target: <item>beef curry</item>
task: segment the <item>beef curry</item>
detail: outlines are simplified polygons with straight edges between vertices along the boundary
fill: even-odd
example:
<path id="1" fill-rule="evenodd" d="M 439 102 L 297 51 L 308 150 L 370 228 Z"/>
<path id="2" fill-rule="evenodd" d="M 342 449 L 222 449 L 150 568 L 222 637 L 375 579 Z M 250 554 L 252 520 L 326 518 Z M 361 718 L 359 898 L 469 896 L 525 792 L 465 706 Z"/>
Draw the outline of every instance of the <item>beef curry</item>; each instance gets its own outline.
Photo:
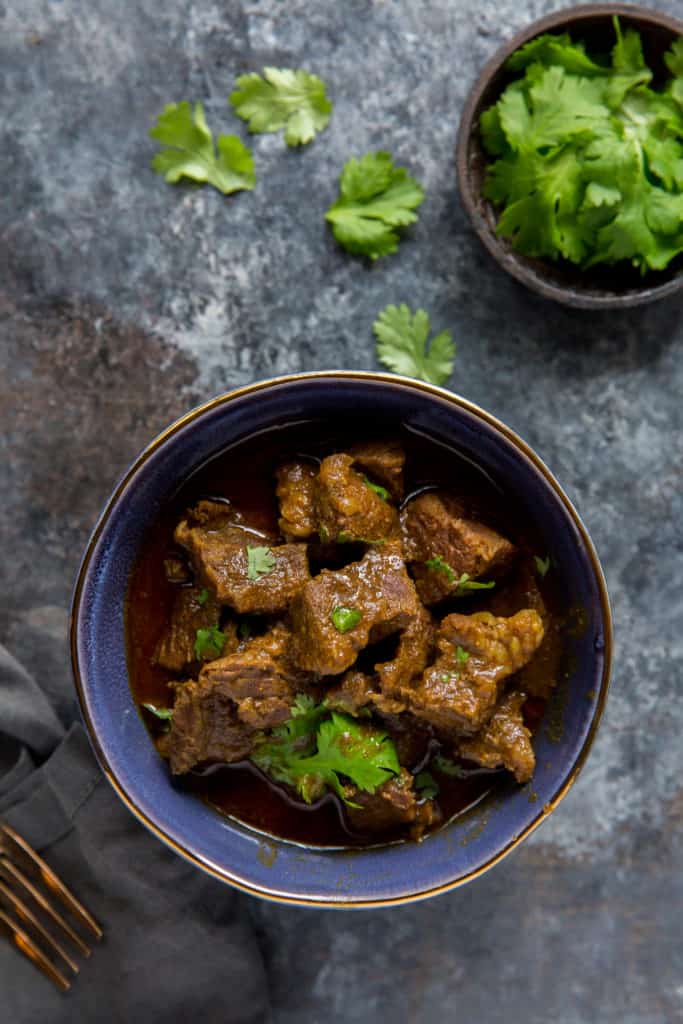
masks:
<path id="1" fill-rule="evenodd" d="M 129 587 L 127 619 L 130 673 L 134 696 L 177 784 L 190 787 L 220 810 L 261 831 L 314 845 L 345 846 L 420 837 L 471 805 L 507 778 L 528 783 L 536 767 L 532 737 L 559 672 L 561 626 L 546 552 L 538 550 L 524 520 L 491 480 L 453 451 L 406 430 L 388 440 L 360 435 L 352 441 L 300 425 L 244 442 L 202 468 L 167 506 L 144 547 Z"/>

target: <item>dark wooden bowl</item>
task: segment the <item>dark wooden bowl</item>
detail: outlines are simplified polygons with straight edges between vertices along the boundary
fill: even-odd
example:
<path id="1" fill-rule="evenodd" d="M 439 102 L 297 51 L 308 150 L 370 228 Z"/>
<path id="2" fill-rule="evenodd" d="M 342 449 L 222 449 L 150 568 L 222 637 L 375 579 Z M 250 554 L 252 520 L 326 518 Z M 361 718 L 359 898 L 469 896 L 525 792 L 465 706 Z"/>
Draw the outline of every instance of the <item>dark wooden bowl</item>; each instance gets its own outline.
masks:
<path id="1" fill-rule="evenodd" d="M 610 266 L 597 266 L 584 271 L 568 261 L 545 261 L 527 257 L 513 249 L 510 240 L 496 236 L 497 215 L 493 206 L 482 194 L 486 164 L 492 159 L 482 148 L 478 126 L 481 113 L 496 102 L 507 85 L 519 75 L 507 72 L 504 66 L 511 54 L 524 44 L 542 33 L 568 31 L 574 39 L 585 41 L 589 52 L 608 52 L 614 44 L 612 17 L 618 15 L 623 27 L 632 27 L 640 33 L 647 62 L 654 72 L 654 84 L 658 85 L 668 74 L 662 57 L 676 37 L 683 34 L 683 22 L 646 8 L 626 4 L 610 3 L 571 7 L 540 19 L 518 33 L 498 50 L 485 66 L 468 96 L 459 127 L 456 157 L 458 184 L 463 204 L 480 239 L 499 264 L 515 278 L 541 295 L 572 307 L 598 309 L 621 308 L 648 303 L 673 294 L 683 288 L 683 256 L 679 256 L 664 271 L 650 271 L 644 276 L 627 262 Z"/>

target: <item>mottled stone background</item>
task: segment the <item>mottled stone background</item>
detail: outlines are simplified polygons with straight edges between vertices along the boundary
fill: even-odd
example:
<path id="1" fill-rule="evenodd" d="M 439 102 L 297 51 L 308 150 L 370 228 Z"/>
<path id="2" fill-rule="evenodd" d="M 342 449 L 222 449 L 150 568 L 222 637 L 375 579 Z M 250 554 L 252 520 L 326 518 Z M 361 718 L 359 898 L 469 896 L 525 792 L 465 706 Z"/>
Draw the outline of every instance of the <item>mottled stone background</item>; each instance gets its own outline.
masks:
<path id="1" fill-rule="evenodd" d="M 681 770 L 683 347 L 681 305 L 676 299 L 638 311 L 599 315 L 565 310 L 524 291 L 493 264 L 466 223 L 456 192 L 453 154 L 458 115 L 477 70 L 506 35 L 562 4 L 540 0 L 164 0 L 0 0 L 0 353 L 1 487 L 0 638 L 40 676 L 66 721 L 76 715 L 66 644 L 67 611 L 74 574 L 88 533 L 118 474 L 157 430 L 201 399 L 256 378 L 302 369 L 374 367 L 371 321 L 388 301 L 424 305 L 437 328 L 451 328 L 459 346 L 451 387 L 500 416 L 536 447 L 562 481 L 590 528 L 607 573 L 615 612 L 617 644 L 612 692 L 604 723 L 587 769 L 557 813 L 522 849 L 475 885 L 420 905 L 352 914 L 291 909 L 248 900 L 268 959 L 277 1024 L 467 1021 L 479 1024 L 666 1024 L 683 1020 L 682 917 L 683 790 Z M 213 128 L 248 136 L 225 102 L 236 74 L 268 65 L 309 67 L 325 79 L 336 108 L 328 131 L 303 152 L 287 150 L 279 135 L 252 138 L 259 182 L 255 191 L 226 198 L 211 189 L 171 188 L 151 172 L 148 129 L 166 101 L 202 99 Z M 419 222 L 397 254 L 370 268 L 337 250 L 322 220 L 347 157 L 386 147 L 427 187 Z M 683 15 L 681 0 L 663 0 L 656 7 Z"/>

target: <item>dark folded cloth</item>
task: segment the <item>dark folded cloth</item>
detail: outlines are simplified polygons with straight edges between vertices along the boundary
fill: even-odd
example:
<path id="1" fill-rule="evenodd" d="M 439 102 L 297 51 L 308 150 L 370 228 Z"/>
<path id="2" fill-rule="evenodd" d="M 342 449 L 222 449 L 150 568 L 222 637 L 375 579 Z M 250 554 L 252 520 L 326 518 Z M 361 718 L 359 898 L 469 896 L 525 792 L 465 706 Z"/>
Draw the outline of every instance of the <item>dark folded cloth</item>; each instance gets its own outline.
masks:
<path id="1" fill-rule="evenodd" d="M 2 995 L 2 1019 L 20 1024 L 112 1022 L 177 1021 L 194 1016 L 204 1024 L 259 1024 L 270 1019 L 264 967 L 247 917 L 247 898 L 195 870 L 143 829 L 120 802 L 102 776 L 80 723 L 65 731 L 36 682 L 0 647 L 0 818 L 17 829 L 42 854 L 105 928 L 105 936 L 67 994 L 63 995 L 8 943 L 0 942 L 0 991 Z"/>

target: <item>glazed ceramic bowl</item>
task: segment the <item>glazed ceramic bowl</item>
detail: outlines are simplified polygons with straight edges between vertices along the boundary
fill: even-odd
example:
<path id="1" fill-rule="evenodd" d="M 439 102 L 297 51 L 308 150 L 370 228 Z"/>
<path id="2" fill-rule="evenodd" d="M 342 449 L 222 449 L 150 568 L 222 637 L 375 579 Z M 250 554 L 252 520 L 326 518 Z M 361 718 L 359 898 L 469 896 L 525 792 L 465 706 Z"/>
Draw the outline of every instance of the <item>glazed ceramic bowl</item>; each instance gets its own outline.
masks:
<path id="1" fill-rule="evenodd" d="M 399 903 L 439 893 L 473 879 L 509 853 L 554 810 L 575 779 L 588 754 L 606 698 L 611 646 L 610 612 L 602 572 L 587 532 L 556 480 L 530 448 L 508 428 L 481 409 L 450 392 L 406 378 L 374 373 L 331 372 L 305 374 L 258 383 L 211 400 L 174 423 L 144 450 L 118 484 L 92 534 L 77 581 L 72 612 L 72 658 L 83 715 L 103 770 L 123 802 L 156 836 L 200 868 L 248 892 L 286 902 L 355 907 Z M 350 415 L 388 432 L 402 424 L 458 450 L 492 477 L 526 511 L 545 550 L 551 553 L 569 607 L 580 610 L 581 628 L 568 631 L 564 656 L 565 676 L 546 709 L 546 719 L 535 739 L 538 764 L 532 783 L 524 788 L 511 783 L 496 789 L 496 796 L 424 840 L 348 852 L 307 848 L 255 832 L 215 812 L 196 797 L 175 787 L 145 728 L 129 689 L 124 631 L 124 607 L 129 577 L 144 538 L 164 503 L 196 468 L 231 444 L 287 423 L 309 421 L 313 432 L 325 423 L 345 421 Z"/>
<path id="2" fill-rule="evenodd" d="M 524 44 L 544 33 L 569 33 L 573 39 L 585 41 L 589 52 L 609 52 L 614 44 L 613 16 L 618 14 L 623 28 L 633 28 L 641 34 L 645 58 L 655 75 L 655 86 L 669 74 L 662 58 L 675 39 L 683 33 L 683 22 L 643 7 L 617 3 L 583 5 L 565 9 L 536 21 L 516 34 L 497 51 L 484 67 L 467 98 L 459 126 L 456 156 L 457 177 L 461 200 L 477 235 L 498 264 L 520 282 L 545 297 L 576 308 L 606 309 L 623 308 L 648 303 L 676 293 L 683 287 L 683 256 L 677 257 L 666 270 L 649 272 L 645 277 L 623 260 L 624 265 L 596 266 L 584 271 L 567 261 L 556 262 L 529 258 L 516 251 L 509 240 L 496 235 L 497 214 L 493 205 L 482 195 L 486 166 L 492 159 L 483 149 L 478 128 L 480 114 L 498 100 L 508 84 L 520 75 L 506 71 L 505 65 L 509 57 Z"/>

